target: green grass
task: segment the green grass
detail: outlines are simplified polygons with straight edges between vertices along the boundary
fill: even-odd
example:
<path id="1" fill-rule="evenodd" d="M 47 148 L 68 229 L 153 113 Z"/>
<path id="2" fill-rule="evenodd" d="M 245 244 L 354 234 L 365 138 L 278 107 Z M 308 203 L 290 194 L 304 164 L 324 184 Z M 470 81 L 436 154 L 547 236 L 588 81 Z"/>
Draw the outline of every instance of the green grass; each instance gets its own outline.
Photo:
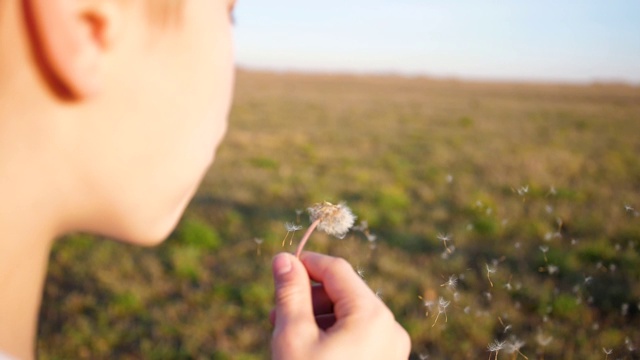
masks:
<path id="1" fill-rule="evenodd" d="M 640 347 L 640 217 L 624 208 L 625 203 L 640 210 L 640 89 L 621 85 L 578 86 L 472 83 L 389 77 L 321 76 L 240 72 L 228 134 L 215 163 L 174 234 L 160 247 L 143 249 L 81 235 L 72 236 L 54 246 L 41 314 L 38 347 L 40 358 L 159 358 L 268 359 L 270 328 L 268 319 L 273 289 L 269 261 L 277 251 L 291 251 L 297 243 L 281 247 L 286 221 L 308 225 L 308 218 L 295 212 L 319 201 L 346 201 L 360 220 L 367 220 L 377 240 L 372 244 L 359 232 L 341 240 L 315 234 L 307 248 L 343 257 L 365 271 L 366 282 L 379 293 L 413 337 L 413 359 L 428 353 L 432 359 L 488 359 L 487 345 L 495 339 L 507 340 L 514 336 L 526 342 L 521 351 L 530 359 L 605 359 L 602 348 L 613 349 L 609 359 L 639 359 L 639 351 L 628 351 L 626 342 Z M 436 318 L 438 297 L 451 301 L 446 318 Z M 455 290 L 440 286 L 453 274 L 460 278 Z M 450 254 L 437 236 L 450 233 Z M 496 268 L 489 280 L 486 269 L 488 263 Z M 435 307 L 427 308 L 423 301 L 436 301 Z M 499 358 L 515 358 L 503 350 Z"/>

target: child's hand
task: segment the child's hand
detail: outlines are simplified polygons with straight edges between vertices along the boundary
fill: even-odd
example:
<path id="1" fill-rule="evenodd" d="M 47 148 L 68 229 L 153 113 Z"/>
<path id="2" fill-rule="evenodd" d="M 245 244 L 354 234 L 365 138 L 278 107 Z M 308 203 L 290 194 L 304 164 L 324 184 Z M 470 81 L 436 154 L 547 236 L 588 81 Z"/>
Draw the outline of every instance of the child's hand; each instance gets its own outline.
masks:
<path id="1" fill-rule="evenodd" d="M 384 304 L 368 287 L 345 260 L 315 253 L 305 252 L 301 257 L 301 261 L 289 254 L 283 253 L 277 255 L 273 261 L 273 270 L 275 282 L 276 304 L 275 313 L 272 319 L 275 323 L 272 341 L 272 356 L 274 360 L 323 359 L 339 360 L 344 359 L 381 359 L 388 360 L 409 358 L 410 340 L 406 331 L 396 322 L 392 313 Z M 323 287 L 311 287 L 309 278 L 321 283 Z"/>

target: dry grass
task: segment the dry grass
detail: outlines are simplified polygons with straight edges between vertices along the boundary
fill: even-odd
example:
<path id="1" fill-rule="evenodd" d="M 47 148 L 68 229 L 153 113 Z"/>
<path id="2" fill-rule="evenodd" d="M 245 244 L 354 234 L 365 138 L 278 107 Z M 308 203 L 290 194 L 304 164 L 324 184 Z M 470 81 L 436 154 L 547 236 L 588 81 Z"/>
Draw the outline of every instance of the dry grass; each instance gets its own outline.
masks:
<path id="1" fill-rule="evenodd" d="M 604 359 L 603 348 L 614 349 L 610 358 L 639 359 L 638 351 L 628 351 L 629 344 L 640 347 L 640 217 L 624 208 L 625 204 L 640 210 L 640 88 L 621 85 L 583 86 L 479 83 L 394 77 L 322 76 L 240 72 L 230 130 L 215 163 L 174 236 L 157 249 L 140 249 L 76 236 L 55 246 L 45 293 L 39 344 L 41 358 L 172 358 L 267 359 L 270 328 L 267 318 L 272 296 L 269 260 L 281 247 L 286 222 L 309 223 L 305 215 L 298 219 L 295 210 L 320 201 L 345 201 L 378 237 L 374 247 L 359 232 L 339 241 L 317 233 L 308 248 L 345 257 L 364 271 L 368 284 L 378 291 L 412 335 L 415 358 L 429 353 L 430 358 L 463 359 L 488 358 L 488 343 L 516 338 L 526 341 L 521 351 L 531 359 Z M 439 296 L 451 302 L 446 315 L 437 316 Z M 448 253 L 437 234 L 451 234 Z M 444 285 L 452 274 L 459 278 L 455 290 Z M 503 349 L 499 358 L 517 358 Z M 497 267 L 489 279 L 485 266 Z"/>

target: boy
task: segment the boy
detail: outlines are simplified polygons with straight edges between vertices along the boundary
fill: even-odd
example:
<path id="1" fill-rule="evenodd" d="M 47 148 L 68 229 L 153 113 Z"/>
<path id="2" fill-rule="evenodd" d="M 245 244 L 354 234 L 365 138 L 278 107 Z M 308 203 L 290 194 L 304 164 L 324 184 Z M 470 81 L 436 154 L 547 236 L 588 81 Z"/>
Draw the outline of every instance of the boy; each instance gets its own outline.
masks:
<path id="1" fill-rule="evenodd" d="M 174 227 L 214 157 L 215 150 L 225 132 L 233 81 L 233 66 L 230 17 L 234 1 L 223 0 L 0 0 L 0 200 L 0 358 L 33 359 L 38 312 L 49 252 L 54 239 L 68 232 L 85 231 L 141 245 L 154 245 L 163 240 Z M 385 307 L 344 260 L 306 252 L 299 261 L 289 254 L 278 254 L 273 261 L 276 298 L 272 352 L 274 359 L 406 359 L 409 351 L 408 336 Z M 324 284 L 324 290 L 311 292 L 309 277 Z M 330 319 L 328 329 L 320 328 L 316 318 Z"/>

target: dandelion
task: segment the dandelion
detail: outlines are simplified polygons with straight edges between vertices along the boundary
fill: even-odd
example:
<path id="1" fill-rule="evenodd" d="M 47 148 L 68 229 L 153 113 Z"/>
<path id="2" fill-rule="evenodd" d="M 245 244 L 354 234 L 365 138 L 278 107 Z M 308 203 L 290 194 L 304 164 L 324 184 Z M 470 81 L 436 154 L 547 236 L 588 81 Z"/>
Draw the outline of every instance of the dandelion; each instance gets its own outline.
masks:
<path id="1" fill-rule="evenodd" d="M 624 207 L 625 211 L 630 212 L 628 213 L 633 213 L 635 210 L 631 205 L 627 204 L 625 204 Z"/>
<path id="2" fill-rule="evenodd" d="M 605 359 L 605 360 L 608 359 L 608 355 L 610 355 L 612 353 L 613 349 L 608 349 L 603 347 L 602 349 L 605 354 L 606 354 Z"/>
<path id="3" fill-rule="evenodd" d="M 448 281 L 442 284 L 441 285 L 441 286 L 445 286 L 451 290 L 455 290 L 457 285 L 458 279 L 459 278 L 455 275 L 451 275 L 448 280 Z"/>
<path id="4" fill-rule="evenodd" d="M 303 226 L 292 224 L 294 223 L 286 222 L 285 224 L 285 228 L 287 231 L 287 235 L 286 233 L 284 240 L 283 238 L 282 246 L 284 247 L 286 239 L 290 236 L 288 235 L 291 234 L 290 241 L 290 246 L 292 243 L 295 232 L 303 228 L 301 227 Z"/>
<path id="5" fill-rule="evenodd" d="M 446 309 L 449 305 L 451 301 L 447 301 L 442 297 L 440 297 L 438 303 L 438 313 L 432 327 L 436 324 L 440 315 L 443 314 L 445 315 L 445 322 L 449 321 L 448 320 Z"/>
<path id="6" fill-rule="evenodd" d="M 357 274 L 363 279 L 365 278 L 365 270 L 361 267 L 359 265 L 356 269 Z"/>
<path id="7" fill-rule="evenodd" d="M 558 272 L 559 270 L 558 266 L 551 264 L 550 263 L 547 267 L 547 273 L 548 271 L 549 275 L 552 275 Z"/>
<path id="8" fill-rule="evenodd" d="M 492 352 L 496 352 L 495 357 L 494 359 L 498 359 L 498 355 L 499 351 L 503 349 L 506 343 L 505 341 L 501 342 L 497 340 L 495 340 L 487 346 L 487 348 L 490 353 L 489 359 L 491 359 Z"/>
<path id="9" fill-rule="evenodd" d="M 451 236 L 449 234 L 445 234 L 439 233 L 436 238 L 442 241 L 444 246 L 447 251 L 447 252 L 451 254 L 453 252 L 448 248 L 447 243 L 447 241 L 451 240 Z"/>
<path id="10" fill-rule="evenodd" d="M 485 263 L 486 268 L 487 272 L 487 277 L 490 283 L 491 287 L 493 287 L 493 284 L 490 277 L 491 274 L 496 272 L 496 268 L 495 266 L 491 266 Z"/>
<path id="11" fill-rule="evenodd" d="M 350 209 L 343 203 L 335 205 L 328 202 L 322 202 L 314 205 L 306 210 L 309 212 L 312 223 L 304 235 L 296 251 L 296 257 L 298 257 L 311 234 L 317 226 L 319 230 L 342 239 L 353 225 L 356 218 Z"/>

